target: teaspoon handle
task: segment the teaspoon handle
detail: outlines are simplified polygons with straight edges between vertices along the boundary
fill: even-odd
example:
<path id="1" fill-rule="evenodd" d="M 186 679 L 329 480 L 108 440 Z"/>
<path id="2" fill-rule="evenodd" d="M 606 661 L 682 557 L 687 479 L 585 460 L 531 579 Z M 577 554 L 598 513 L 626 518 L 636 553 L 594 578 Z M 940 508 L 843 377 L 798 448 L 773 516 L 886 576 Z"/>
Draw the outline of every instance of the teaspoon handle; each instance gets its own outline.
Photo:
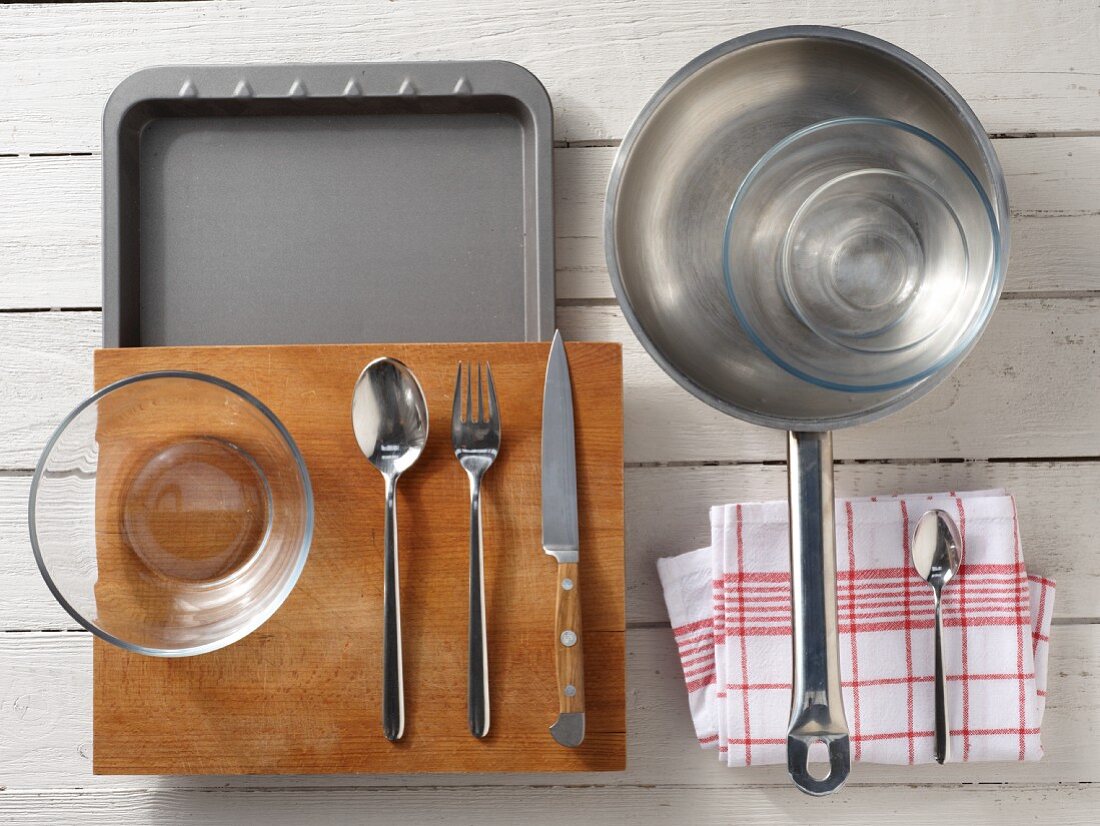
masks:
<path id="1" fill-rule="evenodd" d="M 384 734 L 389 741 L 396 741 L 402 737 L 404 726 L 403 673 L 401 632 L 396 503 L 395 493 L 397 478 L 386 476 L 385 482 L 384 563 L 383 691 L 382 702 L 382 718 Z"/>
<path id="2" fill-rule="evenodd" d="M 935 595 L 935 757 L 938 763 L 942 764 L 948 759 L 949 747 L 949 730 L 947 718 L 946 695 L 946 671 L 944 661 L 943 630 L 941 600 L 938 590 Z"/>

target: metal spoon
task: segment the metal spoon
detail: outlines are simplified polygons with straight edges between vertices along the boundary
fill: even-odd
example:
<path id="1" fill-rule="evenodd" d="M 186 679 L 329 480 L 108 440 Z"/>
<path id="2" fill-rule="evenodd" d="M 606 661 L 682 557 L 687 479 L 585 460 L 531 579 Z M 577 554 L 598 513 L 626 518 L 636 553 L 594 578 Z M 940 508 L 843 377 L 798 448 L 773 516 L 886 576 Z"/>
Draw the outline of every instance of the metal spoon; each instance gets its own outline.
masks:
<path id="1" fill-rule="evenodd" d="M 382 714 L 383 730 L 388 740 L 395 741 L 402 737 L 404 728 L 404 708 L 395 489 L 399 476 L 416 462 L 424 448 L 428 437 L 429 419 L 423 391 L 414 374 L 402 362 L 389 358 L 379 358 L 369 363 L 362 372 L 355 386 L 352 407 L 352 419 L 355 435 L 361 451 L 382 474 L 385 480 L 384 577 L 383 704 Z"/>
<path id="2" fill-rule="evenodd" d="M 935 611 L 935 711 L 936 716 L 935 735 L 935 756 L 938 763 L 943 764 L 948 758 L 949 731 L 946 704 L 946 680 L 943 650 L 943 633 L 941 603 L 942 590 L 954 576 L 960 567 L 960 554 L 961 540 L 957 526 L 950 516 L 942 510 L 932 510 L 923 514 L 915 528 L 911 548 L 912 563 L 918 574 L 933 588 Z"/>

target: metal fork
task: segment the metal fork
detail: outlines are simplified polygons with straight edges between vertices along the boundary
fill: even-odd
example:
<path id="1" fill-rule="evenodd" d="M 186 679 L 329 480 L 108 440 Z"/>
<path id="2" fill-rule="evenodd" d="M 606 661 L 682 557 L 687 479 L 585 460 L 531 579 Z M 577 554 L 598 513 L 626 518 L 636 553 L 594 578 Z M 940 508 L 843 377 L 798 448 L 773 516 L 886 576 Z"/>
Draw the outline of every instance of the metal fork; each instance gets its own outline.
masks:
<path id="1" fill-rule="evenodd" d="M 489 363 L 484 364 L 487 388 L 483 387 L 482 364 L 477 364 L 477 406 L 475 419 L 472 409 L 472 372 L 470 364 L 466 365 L 465 403 L 463 407 L 463 365 L 460 361 L 457 372 L 452 417 L 452 442 L 455 454 L 470 480 L 470 564 L 469 587 L 468 676 L 468 720 L 471 733 L 479 739 L 488 735 L 490 721 L 481 508 L 481 478 L 496 458 L 500 449 L 501 429 L 497 399 Z M 488 410 L 485 404 L 487 394 Z"/>

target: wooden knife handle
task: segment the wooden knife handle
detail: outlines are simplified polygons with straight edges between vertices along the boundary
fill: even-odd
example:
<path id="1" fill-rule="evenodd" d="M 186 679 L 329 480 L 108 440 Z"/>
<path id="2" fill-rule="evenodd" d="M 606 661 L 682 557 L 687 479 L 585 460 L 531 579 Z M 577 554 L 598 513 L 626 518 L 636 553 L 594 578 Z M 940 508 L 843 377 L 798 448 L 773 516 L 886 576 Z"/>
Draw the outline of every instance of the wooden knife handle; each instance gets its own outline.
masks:
<path id="1" fill-rule="evenodd" d="M 556 606 L 555 635 L 556 668 L 560 713 L 585 712 L 581 607 L 577 563 L 562 563 L 558 566 L 558 584 Z"/>

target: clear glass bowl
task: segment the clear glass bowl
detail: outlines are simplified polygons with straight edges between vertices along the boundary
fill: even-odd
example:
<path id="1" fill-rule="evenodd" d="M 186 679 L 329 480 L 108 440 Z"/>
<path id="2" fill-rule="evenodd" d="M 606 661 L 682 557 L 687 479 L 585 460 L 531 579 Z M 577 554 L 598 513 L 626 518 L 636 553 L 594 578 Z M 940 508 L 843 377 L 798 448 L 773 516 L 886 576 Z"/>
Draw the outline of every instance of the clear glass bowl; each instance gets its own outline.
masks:
<path id="1" fill-rule="evenodd" d="M 295 585 L 308 555 L 313 529 L 313 497 L 306 465 L 290 434 L 271 411 L 247 392 L 218 378 L 191 372 L 154 372 L 130 377 L 100 390 L 70 413 L 51 437 L 37 465 L 30 492 L 29 519 L 31 542 L 41 573 L 54 596 L 80 624 L 98 636 L 125 649 L 156 656 L 185 656 L 209 652 L 237 641 L 260 626 L 277 610 Z"/>
<path id="2" fill-rule="evenodd" d="M 980 183 L 961 159 L 939 139 L 908 124 L 879 118 L 842 118 L 818 123 L 793 133 L 767 152 L 752 168 L 737 191 L 727 219 L 724 253 L 725 279 L 735 314 L 749 336 L 775 363 L 804 380 L 841 392 L 873 392 L 904 386 L 927 377 L 960 356 L 982 330 L 1000 292 L 1004 275 L 995 213 Z"/>

